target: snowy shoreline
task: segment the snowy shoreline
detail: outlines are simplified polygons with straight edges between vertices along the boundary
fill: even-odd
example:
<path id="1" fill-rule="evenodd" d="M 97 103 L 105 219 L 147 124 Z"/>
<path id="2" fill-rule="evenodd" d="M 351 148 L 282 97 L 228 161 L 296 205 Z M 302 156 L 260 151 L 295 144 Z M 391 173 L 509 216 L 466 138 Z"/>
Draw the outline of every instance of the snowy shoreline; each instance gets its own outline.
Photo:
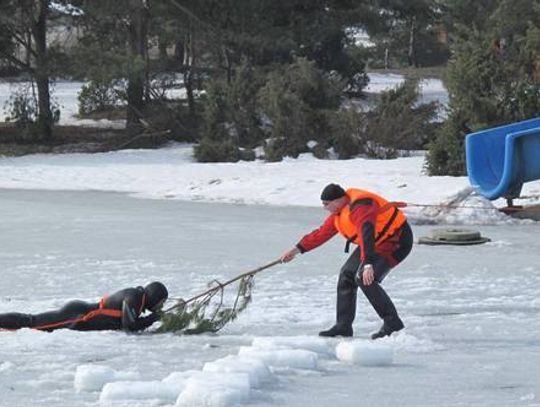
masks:
<path id="1" fill-rule="evenodd" d="M 318 207 L 320 191 L 327 183 L 336 182 L 346 187 L 357 187 L 376 192 L 391 200 L 402 201 L 413 204 L 405 209 L 414 223 L 477 224 L 494 224 L 514 221 L 494 209 L 505 205 L 502 199 L 493 203 L 472 193 L 467 177 L 430 176 L 424 175 L 424 156 L 407 157 L 390 160 L 374 160 L 362 158 L 347 160 L 320 160 L 306 154 L 296 159 L 287 159 L 277 163 L 268 163 L 263 161 L 203 164 L 195 162 L 192 156 L 192 145 L 175 143 L 158 150 L 126 150 L 94 154 L 34 155 L 19 157 L 0 157 L 0 188 L 15 189 L 123 192 L 139 198 L 279 206 L 297 206 Z M 524 187 L 523 195 L 533 195 L 540 193 L 540 182 L 531 182 Z M 447 210 L 413 205 L 444 205 L 453 200 L 453 204 L 467 208 Z"/>

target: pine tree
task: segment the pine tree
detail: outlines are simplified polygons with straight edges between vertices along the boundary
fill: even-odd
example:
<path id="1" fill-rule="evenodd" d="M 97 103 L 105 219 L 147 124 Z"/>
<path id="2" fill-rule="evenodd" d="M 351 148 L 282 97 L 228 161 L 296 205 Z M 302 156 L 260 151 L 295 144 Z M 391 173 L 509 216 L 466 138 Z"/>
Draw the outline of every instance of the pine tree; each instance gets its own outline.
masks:
<path id="1" fill-rule="evenodd" d="M 379 10 L 379 23 L 369 27 L 368 31 L 375 42 L 389 52 L 391 59 L 396 60 L 401 64 L 416 67 L 435 64 L 444 62 L 448 55 L 444 45 L 440 44 L 433 29 L 442 17 L 442 11 L 439 2 L 435 0 L 378 0 L 374 3 Z"/>
<path id="2" fill-rule="evenodd" d="M 454 30 L 453 56 L 449 64 L 444 81 L 449 93 L 451 114 L 438 134 L 438 140 L 432 144 L 427 159 L 427 168 L 431 174 L 442 174 L 463 175 L 466 168 L 462 165 L 464 152 L 455 146 L 463 146 L 464 130 L 471 131 L 535 117 L 540 114 L 540 94 L 538 46 L 540 42 L 540 1 L 518 0 L 488 1 L 478 3 L 470 10 L 462 9 L 462 2 L 456 2 L 454 8 L 450 7 Z M 441 155 L 445 145 L 449 145 L 447 151 Z"/>
<path id="3" fill-rule="evenodd" d="M 101 83 L 112 83 L 119 80 L 126 80 L 125 92 L 124 96 L 127 102 L 127 127 L 137 130 L 142 126 L 142 122 L 148 86 L 147 82 L 148 74 L 148 33 L 150 21 L 149 3 L 143 0 L 121 0 L 112 2 L 101 0 L 83 1 L 78 5 L 82 11 L 78 21 L 83 28 L 84 35 L 80 40 L 80 46 L 76 57 L 81 71 L 88 79 Z"/>

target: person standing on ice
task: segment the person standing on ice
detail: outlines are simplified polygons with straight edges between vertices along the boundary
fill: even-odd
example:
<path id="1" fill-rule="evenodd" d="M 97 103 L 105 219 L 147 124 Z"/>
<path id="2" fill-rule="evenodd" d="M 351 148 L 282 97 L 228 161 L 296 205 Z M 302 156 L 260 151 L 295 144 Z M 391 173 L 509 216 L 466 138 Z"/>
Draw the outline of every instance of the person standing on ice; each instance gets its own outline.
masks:
<path id="1" fill-rule="evenodd" d="M 350 243 L 355 243 L 357 247 L 341 268 L 337 286 L 336 324 L 329 329 L 319 332 L 319 336 L 330 337 L 340 336 L 349 337 L 353 335 L 352 325 L 356 314 L 356 301 L 359 286 L 383 322 L 379 331 L 371 335 L 372 340 L 384 337 L 402 329 L 404 325 L 391 299 L 382 287 L 381 283 L 390 270 L 403 261 L 411 251 L 413 243 L 413 235 L 404 213 L 394 204 L 389 202 L 377 194 L 367 191 L 353 188 L 345 191 L 339 184 L 329 184 L 321 191 L 322 206 L 331 213 L 319 228 L 306 235 L 294 246 L 281 256 L 281 261 L 288 262 L 294 259 L 297 254 L 312 250 L 326 242 L 339 232 L 346 240 L 345 252 L 349 252 Z"/>
<path id="2" fill-rule="evenodd" d="M 70 301 L 60 309 L 38 314 L 6 313 L 0 315 L 0 329 L 9 330 L 15 330 L 23 328 L 30 328 L 45 331 L 51 331 L 64 328 L 81 331 L 112 330 L 137 331 L 144 330 L 160 319 L 159 312 L 168 297 L 167 288 L 160 282 L 153 282 L 144 287 L 126 288 L 108 296 L 103 297 L 98 303 L 89 303 L 78 300 Z M 141 314 L 146 310 L 151 311 L 150 315 L 141 318 Z"/>

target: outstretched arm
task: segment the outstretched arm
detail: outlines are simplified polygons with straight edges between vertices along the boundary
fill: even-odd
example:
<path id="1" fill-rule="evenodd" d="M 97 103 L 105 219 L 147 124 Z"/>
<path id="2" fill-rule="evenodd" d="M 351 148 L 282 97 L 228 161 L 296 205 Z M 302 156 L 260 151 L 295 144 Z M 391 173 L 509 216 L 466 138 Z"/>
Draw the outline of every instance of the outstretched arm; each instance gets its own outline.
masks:
<path id="1" fill-rule="evenodd" d="M 147 328 L 160 319 L 159 313 L 153 313 L 148 316 L 144 317 L 139 317 L 135 311 L 131 306 L 127 300 L 124 300 L 122 306 L 122 329 L 130 332 L 143 330 Z"/>
<path id="2" fill-rule="evenodd" d="M 335 215 L 330 215 L 321 226 L 304 236 L 296 245 L 285 252 L 281 257 L 281 261 L 288 262 L 294 259 L 297 254 L 306 252 L 314 249 L 323 244 L 334 236 L 337 232 L 334 223 Z"/>

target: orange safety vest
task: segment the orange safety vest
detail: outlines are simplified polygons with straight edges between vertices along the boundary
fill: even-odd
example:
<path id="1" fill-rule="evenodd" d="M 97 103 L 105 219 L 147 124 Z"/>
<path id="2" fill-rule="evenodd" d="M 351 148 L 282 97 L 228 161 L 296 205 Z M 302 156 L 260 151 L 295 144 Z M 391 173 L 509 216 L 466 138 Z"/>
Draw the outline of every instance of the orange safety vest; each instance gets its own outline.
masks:
<path id="1" fill-rule="evenodd" d="M 335 226 L 339 233 L 347 239 L 347 248 L 350 243 L 354 243 L 358 245 L 362 243 L 361 233 L 358 229 L 356 225 L 351 222 L 350 217 L 350 207 L 355 202 L 362 199 L 371 199 L 377 203 L 379 207 L 376 217 L 375 226 L 375 246 L 379 245 L 389 237 L 406 222 L 406 217 L 404 213 L 398 209 L 397 204 L 388 201 L 377 194 L 364 190 L 351 188 L 346 191 L 346 195 L 350 198 L 350 205 L 346 205 L 335 218 Z"/>

